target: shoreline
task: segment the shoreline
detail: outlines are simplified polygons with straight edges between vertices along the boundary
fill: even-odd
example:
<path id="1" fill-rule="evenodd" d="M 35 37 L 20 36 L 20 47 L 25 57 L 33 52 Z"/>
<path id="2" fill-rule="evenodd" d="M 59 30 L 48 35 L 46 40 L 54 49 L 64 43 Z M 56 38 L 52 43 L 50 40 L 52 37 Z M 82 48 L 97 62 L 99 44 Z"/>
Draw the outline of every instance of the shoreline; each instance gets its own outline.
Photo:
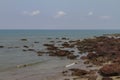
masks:
<path id="1" fill-rule="evenodd" d="M 35 79 L 36 80 L 40 79 L 45 80 L 80 80 L 78 79 L 85 80 L 102 80 L 105 78 L 112 80 L 119 80 L 120 74 L 119 76 L 120 70 L 119 72 L 120 68 L 118 68 L 120 65 L 120 58 L 119 60 L 120 48 L 119 50 L 120 39 L 118 33 L 117 36 L 113 34 L 113 35 L 101 36 L 89 38 L 76 40 L 72 40 L 68 38 L 65 37 L 59 38 L 54 39 L 48 38 L 48 42 L 43 44 L 43 45 L 45 48 L 41 50 L 36 50 L 33 45 L 33 49 L 32 47 L 28 45 L 24 45 L 23 44 L 22 49 L 24 53 L 28 52 L 37 53 L 35 54 L 39 57 L 45 56 L 49 56 L 52 58 L 58 58 L 55 60 L 49 60 L 48 63 L 44 64 L 45 65 L 40 65 L 39 62 L 31 63 L 16 65 L 15 69 L 11 69 L 10 71 L 5 71 L 0 73 L 0 75 L 2 78 L 0 78 L 2 80 L 31 80 Z M 19 40 L 24 43 L 29 42 L 29 40 L 25 38 Z M 41 43 L 37 41 L 34 41 L 36 42 L 31 43 L 35 45 Z M 1 45 L 0 48 L 3 49 L 6 47 Z M 9 49 L 14 48 L 21 48 L 21 47 L 12 47 Z M 3 77 L 1 76 L 6 75 L 6 77 Z M 114 55 L 114 59 L 113 57 Z"/>

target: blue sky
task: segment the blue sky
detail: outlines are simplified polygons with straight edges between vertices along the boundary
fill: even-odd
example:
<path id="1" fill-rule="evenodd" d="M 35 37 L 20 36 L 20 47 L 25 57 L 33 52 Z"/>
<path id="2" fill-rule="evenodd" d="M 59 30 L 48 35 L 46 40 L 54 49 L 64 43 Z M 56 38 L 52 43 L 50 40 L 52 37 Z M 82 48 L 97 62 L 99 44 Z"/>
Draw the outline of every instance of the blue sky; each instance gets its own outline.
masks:
<path id="1" fill-rule="evenodd" d="M 120 29 L 120 0 L 0 0 L 0 29 Z"/>

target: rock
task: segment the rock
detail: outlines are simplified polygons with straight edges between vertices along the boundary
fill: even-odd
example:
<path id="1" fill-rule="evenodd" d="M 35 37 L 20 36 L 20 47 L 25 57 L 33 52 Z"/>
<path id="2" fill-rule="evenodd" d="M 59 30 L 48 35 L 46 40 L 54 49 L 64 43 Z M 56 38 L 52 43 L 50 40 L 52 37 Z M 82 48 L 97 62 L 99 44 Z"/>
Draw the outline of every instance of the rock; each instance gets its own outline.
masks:
<path id="1" fill-rule="evenodd" d="M 53 46 L 55 44 L 42 44 L 45 46 Z"/>
<path id="2" fill-rule="evenodd" d="M 46 38 L 49 39 L 53 39 L 51 38 Z"/>
<path id="3" fill-rule="evenodd" d="M 49 41 L 52 43 L 54 43 L 54 41 Z"/>
<path id="4" fill-rule="evenodd" d="M 85 60 L 87 59 L 87 56 L 81 56 L 80 59 Z"/>
<path id="5" fill-rule="evenodd" d="M 42 56 L 45 52 L 38 51 L 37 54 L 38 56 Z"/>
<path id="6" fill-rule="evenodd" d="M 97 57 L 97 54 L 91 52 L 89 53 L 88 53 L 87 57 L 88 59 L 92 59 Z"/>
<path id="7" fill-rule="evenodd" d="M 69 79 L 65 78 L 67 79 L 63 79 L 66 80 L 71 80 Z"/>
<path id="8" fill-rule="evenodd" d="M 58 49 L 57 50 L 53 50 L 49 52 L 49 56 L 55 56 L 64 57 L 69 55 L 70 54 L 72 53 L 66 50 L 62 50 Z"/>
<path id="9" fill-rule="evenodd" d="M 113 80 L 113 79 L 108 77 L 104 77 L 104 78 L 101 79 L 103 80 Z"/>
<path id="10" fill-rule="evenodd" d="M 48 45 L 47 50 L 57 50 L 59 48 L 54 46 L 53 46 L 49 46 Z"/>
<path id="11" fill-rule="evenodd" d="M 27 67 L 27 64 L 21 64 L 23 65 L 18 65 L 15 67 L 20 68 Z"/>
<path id="12" fill-rule="evenodd" d="M 75 46 L 70 44 L 71 43 L 65 42 L 61 45 L 66 48 L 71 48 Z"/>
<path id="13" fill-rule="evenodd" d="M 56 53 L 52 51 L 50 51 L 49 54 L 49 56 L 56 56 Z"/>
<path id="14" fill-rule="evenodd" d="M 23 47 L 25 48 L 29 48 L 29 46 L 24 45 Z"/>
<path id="15" fill-rule="evenodd" d="M 89 61 L 85 61 L 84 64 L 89 64 L 91 62 Z"/>
<path id="16" fill-rule="evenodd" d="M 57 47 L 53 44 L 45 44 L 43 45 L 47 47 L 47 50 L 57 50 L 59 48 Z"/>
<path id="17" fill-rule="evenodd" d="M 79 56 L 71 54 L 70 54 L 66 57 L 69 59 L 75 59 Z"/>
<path id="18" fill-rule="evenodd" d="M 88 71 L 80 69 L 74 68 L 68 70 L 72 71 L 72 76 L 80 76 L 88 74 Z"/>
<path id="19" fill-rule="evenodd" d="M 114 58 L 113 63 L 117 63 L 120 64 L 120 57 L 119 57 L 115 59 Z"/>
<path id="20" fill-rule="evenodd" d="M 120 74 L 120 64 L 106 64 L 108 65 L 104 65 L 101 69 L 100 67 L 99 73 L 103 76 L 119 76 Z"/>
<path id="21" fill-rule="evenodd" d="M 90 76 L 89 75 L 88 80 L 96 80 L 97 78 L 97 76 L 93 75 L 94 76 Z"/>
<path id="22" fill-rule="evenodd" d="M 63 41 L 57 41 L 57 43 L 61 43 Z"/>
<path id="23" fill-rule="evenodd" d="M 63 76 L 66 76 L 68 72 L 69 71 L 64 71 L 62 72 Z"/>
<path id="24" fill-rule="evenodd" d="M 29 41 L 26 39 L 21 39 L 21 41 Z"/>
<path id="25" fill-rule="evenodd" d="M 4 48 L 4 46 L 0 46 L 0 48 Z"/>
<path id="26" fill-rule="evenodd" d="M 36 43 L 40 43 L 37 41 L 33 42 Z"/>
<path id="27" fill-rule="evenodd" d="M 28 49 L 28 51 L 36 51 L 33 49 Z"/>
<path id="28" fill-rule="evenodd" d="M 70 38 L 62 37 L 64 38 L 60 38 L 63 40 L 68 40 Z"/>
<path id="29" fill-rule="evenodd" d="M 24 52 L 28 50 L 24 49 L 21 51 L 25 51 Z"/>
<path id="30" fill-rule="evenodd" d="M 59 56 L 66 56 L 72 53 L 66 50 L 58 50 L 57 52 L 56 50 L 56 55 Z"/>

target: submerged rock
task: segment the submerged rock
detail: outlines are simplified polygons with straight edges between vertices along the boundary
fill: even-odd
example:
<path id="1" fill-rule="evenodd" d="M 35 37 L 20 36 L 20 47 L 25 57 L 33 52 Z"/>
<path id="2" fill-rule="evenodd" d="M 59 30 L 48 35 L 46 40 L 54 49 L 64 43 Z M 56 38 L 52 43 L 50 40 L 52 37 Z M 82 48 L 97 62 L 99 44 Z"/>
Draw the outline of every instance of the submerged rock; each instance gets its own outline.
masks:
<path id="1" fill-rule="evenodd" d="M 24 45 L 23 47 L 25 48 L 29 48 L 29 46 Z"/>
<path id="2" fill-rule="evenodd" d="M 21 41 L 29 41 L 26 39 L 21 39 Z"/>
<path id="3" fill-rule="evenodd" d="M 26 51 L 35 51 L 35 49 L 30 49 L 30 48 Z"/>
<path id="4" fill-rule="evenodd" d="M 0 46 L 0 48 L 4 48 L 4 46 Z"/>

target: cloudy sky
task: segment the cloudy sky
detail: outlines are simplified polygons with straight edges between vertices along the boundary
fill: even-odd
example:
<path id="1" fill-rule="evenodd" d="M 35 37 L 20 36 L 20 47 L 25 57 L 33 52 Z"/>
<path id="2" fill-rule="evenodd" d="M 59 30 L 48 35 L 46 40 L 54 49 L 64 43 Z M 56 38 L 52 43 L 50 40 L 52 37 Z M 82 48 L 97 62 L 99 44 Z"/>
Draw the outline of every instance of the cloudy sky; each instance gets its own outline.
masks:
<path id="1" fill-rule="evenodd" d="M 0 29 L 120 29 L 120 0 L 0 0 Z"/>

